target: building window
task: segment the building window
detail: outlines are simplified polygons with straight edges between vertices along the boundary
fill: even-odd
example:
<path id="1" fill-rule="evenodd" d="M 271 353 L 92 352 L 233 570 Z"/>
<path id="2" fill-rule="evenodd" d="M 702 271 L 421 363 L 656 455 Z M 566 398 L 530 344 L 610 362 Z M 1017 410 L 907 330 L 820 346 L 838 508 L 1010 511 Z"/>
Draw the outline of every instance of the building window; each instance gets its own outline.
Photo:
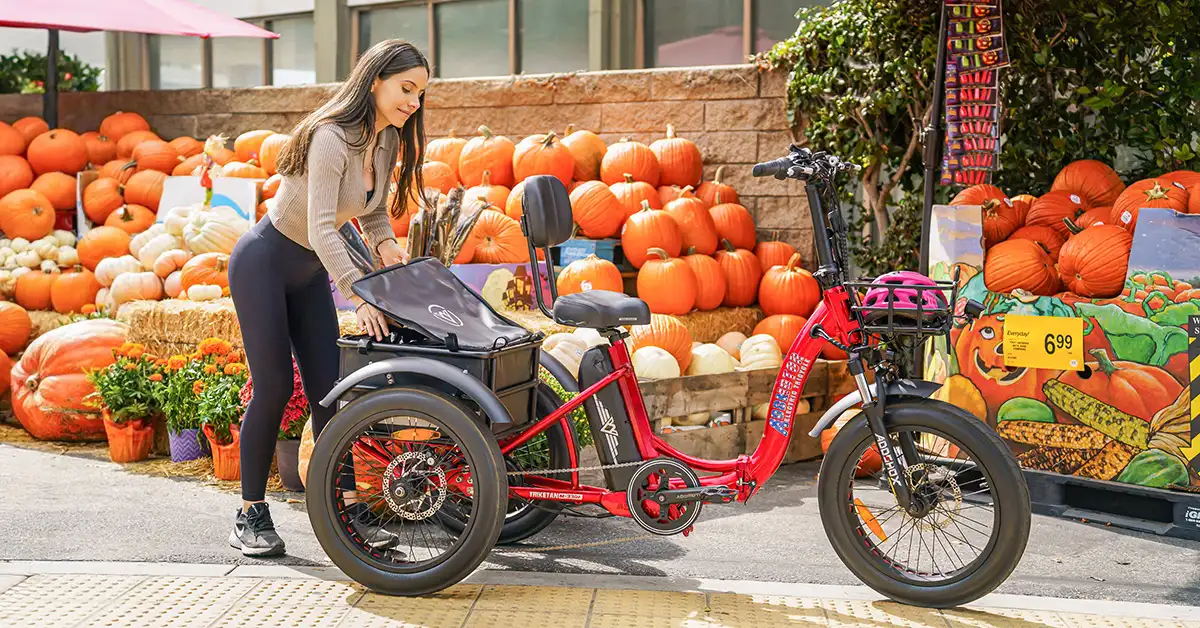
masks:
<path id="1" fill-rule="evenodd" d="M 270 40 L 272 67 L 272 85 L 295 85 L 312 84 L 316 83 L 315 62 L 315 38 L 313 16 L 309 15 L 273 19 L 268 22 L 266 28 L 280 35 L 278 39 Z"/>
<path id="2" fill-rule="evenodd" d="M 430 40 L 429 33 L 428 8 L 424 3 L 418 5 L 365 10 L 358 13 L 358 52 L 360 56 L 373 45 L 388 39 L 402 39 L 407 40 L 428 56 Z"/>
<path id="3" fill-rule="evenodd" d="M 589 66 L 589 3 L 585 0 L 518 0 L 520 67 L 521 73 L 545 73 L 587 70 Z"/>
<path id="4" fill-rule="evenodd" d="M 754 53 L 768 51 L 775 44 L 792 36 L 795 32 L 798 25 L 796 13 L 802 8 L 829 4 L 827 2 L 816 0 L 754 0 L 753 7 L 754 38 L 753 47 Z"/>
<path id="5" fill-rule="evenodd" d="M 261 86 L 264 82 L 264 67 L 265 47 L 262 39 L 237 37 L 214 39 L 211 44 L 213 73 L 212 86 L 220 88 Z"/>
<path id="6" fill-rule="evenodd" d="M 203 40 L 193 37 L 171 36 L 151 36 L 149 42 L 149 63 L 152 89 L 182 89 L 203 87 Z"/>
<path id="7" fill-rule="evenodd" d="M 436 56 L 437 75 L 446 78 L 509 75 L 511 71 L 509 48 L 509 0 L 462 0 L 438 4 L 434 6 L 438 37 L 438 48 Z"/>
<path id="8" fill-rule="evenodd" d="M 647 41 L 646 66 L 651 67 L 670 67 L 745 63 L 743 30 L 744 0 L 646 0 L 645 31 Z"/>

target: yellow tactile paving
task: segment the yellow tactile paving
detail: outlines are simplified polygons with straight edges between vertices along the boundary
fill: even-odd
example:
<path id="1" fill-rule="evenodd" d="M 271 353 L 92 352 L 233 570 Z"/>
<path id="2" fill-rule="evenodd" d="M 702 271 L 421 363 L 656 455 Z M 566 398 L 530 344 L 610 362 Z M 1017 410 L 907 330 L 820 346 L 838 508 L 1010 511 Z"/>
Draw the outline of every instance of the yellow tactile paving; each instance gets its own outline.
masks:
<path id="1" fill-rule="evenodd" d="M 430 609 L 468 609 L 475 603 L 483 588 L 479 585 L 457 585 L 440 592 L 420 597 L 405 597 L 391 596 L 368 592 L 357 602 L 356 608 L 373 611 L 378 611 L 382 614 L 392 611 L 399 610 Z"/>
<path id="2" fill-rule="evenodd" d="M 1095 615 L 1059 613 L 1059 617 L 1065 621 L 1068 628 L 1144 628 L 1151 625 L 1157 628 L 1183 628 L 1182 622 L 1156 621 L 1148 623 L 1145 619 L 1125 617 L 1107 617 Z"/>
<path id="3" fill-rule="evenodd" d="M 1066 622 L 1055 613 L 1046 611 L 1015 609 L 989 609 L 985 610 L 962 609 L 952 609 L 942 611 L 943 617 L 949 622 L 950 628 L 1068 628 Z"/>
<path id="4" fill-rule="evenodd" d="M 533 609 L 527 609 L 519 611 L 487 610 L 473 610 L 462 628 L 586 628 L 588 617 L 587 613 L 573 613 L 539 612 Z"/>
<path id="5" fill-rule="evenodd" d="M 118 601 L 91 617 L 82 626 L 86 628 L 105 628 L 153 626 L 161 628 L 205 628 L 220 618 L 224 612 L 254 587 L 256 582 L 239 579 L 225 579 L 214 582 L 209 578 L 160 577 L 147 579 L 122 595 Z"/>
<path id="6" fill-rule="evenodd" d="M 593 607 L 593 613 L 612 615 L 635 615 L 639 617 L 659 617 L 683 619 L 704 618 L 707 600 L 704 593 L 685 593 L 612 589 L 597 590 Z"/>
<path id="7" fill-rule="evenodd" d="M 831 627 L 848 626 L 870 628 L 882 628 L 890 625 L 905 628 L 912 628 L 928 626 L 935 628 L 949 628 L 949 624 L 939 611 L 906 606 L 892 602 L 872 602 L 853 600 L 822 600 L 821 605 L 826 613 L 826 617 Z"/>
<path id="8" fill-rule="evenodd" d="M 474 606 L 477 611 L 487 610 L 504 611 L 551 611 L 561 613 L 587 615 L 594 593 L 589 589 L 560 587 L 538 587 L 494 585 L 484 588 Z"/>
<path id="9" fill-rule="evenodd" d="M 348 607 L 356 605 L 366 590 L 359 585 L 345 582 L 319 581 L 296 579 L 264 580 L 243 598 L 243 603 L 247 605 L 294 606 L 333 605 Z"/>
<path id="10" fill-rule="evenodd" d="M 781 596 L 743 595 L 715 593 L 709 595 L 710 617 L 720 625 L 755 627 L 762 626 L 809 626 L 814 627 L 827 625 L 825 613 L 818 599 Z"/>
<path id="11" fill-rule="evenodd" d="M 375 608 L 370 610 L 358 607 L 351 609 L 338 625 L 339 628 L 461 628 L 468 615 L 470 607 L 465 607 L 404 609 L 398 608 L 387 609 Z"/>
<path id="12" fill-rule="evenodd" d="M 271 627 L 322 628 L 335 628 L 350 611 L 352 607 L 345 605 L 287 605 L 283 606 L 271 605 L 238 605 L 227 611 L 214 626 L 220 628 L 243 628 L 253 626 Z"/>
<path id="13" fill-rule="evenodd" d="M 728 625 L 705 618 L 693 619 L 677 619 L 662 617 L 651 617 L 641 618 L 629 615 L 615 615 L 593 614 L 587 628 L 724 628 Z"/>

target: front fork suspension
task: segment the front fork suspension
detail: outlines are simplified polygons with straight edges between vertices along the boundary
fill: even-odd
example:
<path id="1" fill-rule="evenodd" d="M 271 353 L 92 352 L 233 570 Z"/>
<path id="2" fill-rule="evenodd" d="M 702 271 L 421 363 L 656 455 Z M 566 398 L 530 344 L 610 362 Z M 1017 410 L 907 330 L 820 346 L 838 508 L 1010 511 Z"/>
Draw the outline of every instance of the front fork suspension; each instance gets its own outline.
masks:
<path id="1" fill-rule="evenodd" d="M 883 392 L 886 388 L 885 374 L 876 372 L 876 391 L 882 394 L 873 394 L 866 380 L 864 367 L 861 359 L 852 354 L 848 363 L 848 369 L 853 377 L 861 397 L 868 424 L 874 436 L 890 486 L 899 506 L 912 515 L 920 516 L 924 509 L 919 500 L 915 500 L 908 480 L 908 461 L 917 460 L 918 456 L 912 434 L 907 432 L 898 434 L 899 450 L 894 446 L 887 429 L 884 418 L 886 410 L 887 395 Z"/>

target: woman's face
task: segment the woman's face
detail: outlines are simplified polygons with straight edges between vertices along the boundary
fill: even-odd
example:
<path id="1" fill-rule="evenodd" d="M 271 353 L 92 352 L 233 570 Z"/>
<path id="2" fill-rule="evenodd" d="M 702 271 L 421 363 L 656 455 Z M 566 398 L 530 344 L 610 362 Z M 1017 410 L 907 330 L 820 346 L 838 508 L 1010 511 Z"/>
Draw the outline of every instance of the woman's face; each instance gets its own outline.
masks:
<path id="1" fill-rule="evenodd" d="M 397 128 L 401 128 L 420 106 L 420 97 L 424 94 L 428 81 L 428 72 L 422 67 L 415 67 L 389 77 L 385 80 L 376 79 L 373 92 L 378 116 Z"/>

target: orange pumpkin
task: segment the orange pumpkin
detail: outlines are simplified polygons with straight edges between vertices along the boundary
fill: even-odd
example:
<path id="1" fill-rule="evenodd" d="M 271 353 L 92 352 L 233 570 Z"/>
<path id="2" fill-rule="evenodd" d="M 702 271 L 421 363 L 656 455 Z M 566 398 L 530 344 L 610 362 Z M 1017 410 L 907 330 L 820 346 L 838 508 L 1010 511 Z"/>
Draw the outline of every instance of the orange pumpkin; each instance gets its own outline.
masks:
<path id="1" fill-rule="evenodd" d="M 1176 170 L 1157 177 L 1158 179 L 1178 184 L 1186 190 L 1200 183 L 1200 172 L 1184 170 Z"/>
<path id="2" fill-rule="evenodd" d="M 1043 195 L 1033 202 L 1028 212 L 1025 224 L 1029 226 L 1043 226 L 1052 228 L 1061 235 L 1065 237 L 1069 237 L 1069 231 L 1064 219 L 1074 220 L 1080 217 L 1090 208 L 1085 198 L 1076 193 L 1064 191 L 1052 191 Z"/>
<path id="3" fill-rule="evenodd" d="M 156 214 L 143 206 L 132 204 L 125 204 L 111 213 L 104 222 L 106 226 L 119 228 L 133 236 L 146 230 L 156 223 Z"/>
<path id="4" fill-rule="evenodd" d="M 726 277 L 726 295 L 721 304 L 731 307 L 744 307 L 754 304 L 762 276 L 762 271 L 757 258 L 751 251 L 743 249 L 735 249 L 728 240 L 722 240 L 723 250 L 717 252 L 715 258 L 722 268 Z"/>
<path id="5" fill-rule="evenodd" d="M 725 273 L 721 266 L 713 257 L 696 253 L 692 248 L 683 258 L 696 277 L 697 288 L 694 308 L 700 311 L 709 311 L 718 307 L 725 298 L 726 288 L 726 280 Z"/>
<path id="6" fill-rule="evenodd" d="M 33 171 L 26 160 L 20 156 L 10 155 L 0 155 L 0 198 L 15 190 L 29 188 L 35 179 Z"/>
<path id="7" fill-rule="evenodd" d="M 99 133 L 117 142 L 130 133 L 137 131 L 150 131 L 150 124 L 138 113 L 118 111 L 105 117 L 99 127 Z"/>
<path id="8" fill-rule="evenodd" d="M 128 326 L 109 319 L 91 319 L 60 327 L 43 334 L 33 341 L 12 370 L 12 399 L 13 411 L 21 425 L 35 438 L 42 440 L 71 441 L 102 441 L 106 438 L 100 410 L 89 397 L 95 390 L 87 378 L 86 371 L 106 367 L 114 362 L 114 351 L 126 341 Z"/>
<path id="9" fill-rule="evenodd" d="M 722 202 L 723 198 L 718 194 L 715 200 L 716 204 L 709 208 L 708 211 L 712 218 L 719 238 L 727 239 L 737 248 L 753 250 L 757 243 L 757 236 L 753 218 L 745 207 L 739 204 Z"/>
<path id="10" fill-rule="evenodd" d="M 637 274 L 637 291 L 639 298 L 646 302 L 652 313 L 679 315 L 687 314 L 693 309 L 698 289 L 697 280 L 693 271 L 684 260 L 670 257 L 664 249 L 650 248 L 648 252 L 649 257 Z"/>
<path id="11" fill-rule="evenodd" d="M 717 196 L 719 195 L 723 203 L 730 203 L 739 204 L 740 202 L 736 189 L 731 185 L 725 183 L 723 177 L 725 166 L 719 166 L 716 171 L 712 180 L 703 182 L 696 190 L 696 196 L 705 202 L 706 207 L 711 207 L 717 204 Z"/>
<path id="12" fill-rule="evenodd" d="M 262 140 L 259 148 L 257 161 L 261 166 L 269 175 L 273 175 L 277 173 L 277 164 L 278 158 L 284 148 L 291 139 L 291 135 L 279 133 L 273 133 Z"/>
<path id="13" fill-rule="evenodd" d="M 793 255 L 797 254 L 796 250 L 791 245 L 781 241 L 764 241 L 758 243 L 754 250 L 756 256 L 760 262 L 760 267 L 765 271 L 776 265 L 784 266 L 789 263 Z"/>
<path id="14" fill-rule="evenodd" d="M 609 146 L 601 162 L 601 179 L 607 186 L 623 181 L 626 173 L 631 174 L 635 180 L 645 182 L 656 188 L 659 184 L 661 173 L 657 157 L 649 147 L 642 143 L 624 138 Z"/>
<path id="15" fill-rule="evenodd" d="M 574 172 L 575 162 L 569 149 L 558 140 L 554 131 L 550 131 L 541 141 L 524 143 L 514 148 L 513 169 L 515 180 L 519 182 L 536 175 L 550 175 L 560 180 L 564 186 L 570 183 Z"/>
<path id="16" fill-rule="evenodd" d="M 50 130 L 48 124 L 44 120 L 39 117 L 33 116 L 27 116 L 16 121 L 11 125 L 14 129 L 21 133 L 24 138 L 27 147 L 36 137 Z"/>
<path id="17" fill-rule="evenodd" d="M 92 182 L 84 189 L 82 201 L 85 213 L 94 224 L 104 224 L 112 213 L 124 204 L 123 189 L 117 179 L 109 178 L 99 178 Z"/>
<path id="18" fill-rule="evenodd" d="M 229 256 L 223 253 L 213 252 L 194 256 L 184 264 L 181 274 L 181 284 L 183 291 L 187 291 L 190 287 L 197 285 L 210 285 L 219 286 L 223 288 L 228 286 L 228 268 Z"/>
<path id="19" fill-rule="evenodd" d="M 132 156 L 133 161 L 137 163 L 137 171 L 156 170 L 165 174 L 171 174 L 176 166 L 180 163 L 181 159 L 177 150 L 170 144 L 161 140 L 147 140 L 138 144 L 134 149 Z"/>
<path id="20" fill-rule="evenodd" d="M 476 199 L 481 197 L 485 198 L 487 203 L 495 206 L 499 208 L 507 208 L 508 201 L 511 191 L 505 186 L 491 184 L 489 171 L 485 171 L 480 184 L 476 186 L 467 189 L 464 195 L 464 199 Z"/>
<path id="21" fill-rule="evenodd" d="M 557 279 L 556 284 L 558 295 L 564 295 L 578 293 L 593 290 L 605 290 L 620 293 L 624 292 L 624 283 L 619 269 L 610 261 L 602 259 L 594 255 L 588 255 L 587 257 L 573 261 L 562 270 Z"/>
<path id="22" fill-rule="evenodd" d="M 573 180 L 580 181 L 599 180 L 602 161 L 607 151 L 607 144 L 593 132 L 586 130 L 575 130 L 573 125 L 568 125 L 565 130 L 562 143 L 570 152 L 574 161 Z"/>
<path id="23" fill-rule="evenodd" d="M 174 176 L 191 176 L 195 173 L 196 169 L 203 165 L 205 157 L 202 153 L 184 159 L 174 168 L 171 174 Z"/>
<path id="24" fill-rule="evenodd" d="M 1078 229 L 1082 229 L 1099 224 L 1109 224 L 1111 220 L 1112 208 L 1108 206 L 1092 207 L 1073 222 L 1077 229 L 1072 229 L 1069 223 L 1068 228 L 1072 233 L 1076 233 Z"/>
<path id="25" fill-rule="evenodd" d="M 86 144 L 78 134 L 66 129 L 54 129 L 38 136 L 28 145 L 26 157 L 35 173 L 40 174 L 57 171 L 73 175 L 86 168 L 88 161 L 88 154 Z"/>
<path id="26" fill-rule="evenodd" d="M 222 176 L 235 178 L 266 179 L 269 175 L 261 168 L 254 163 L 250 162 L 230 161 L 221 167 Z"/>
<path id="27" fill-rule="evenodd" d="M 665 251 L 668 257 L 678 257 L 682 249 L 682 235 L 678 225 L 672 217 L 664 211 L 652 208 L 648 200 L 643 202 L 643 209 L 628 218 L 621 229 L 622 250 L 627 260 L 636 268 L 641 268 L 648 258 L 650 248 L 657 248 Z"/>
<path id="28" fill-rule="evenodd" d="M 235 152 L 221 144 L 212 151 L 212 157 L 215 164 L 223 166 L 233 161 L 237 160 Z M 210 136 L 210 141 L 214 136 Z"/>
<path id="29" fill-rule="evenodd" d="M 1053 228 L 1044 226 L 1026 226 L 1015 230 L 1008 240 L 1024 239 L 1035 242 L 1044 249 L 1054 262 L 1058 260 L 1060 250 L 1066 241 L 1065 237 Z"/>
<path id="30" fill-rule="evenodd" d="M 528 262 L 529 258 L 527 242 L 517 221 L 494 209 L 485 209 L 479 216 L 472 232 L 478 243 L 473 260 L 477 263 L 502 264 Z"/>
<path id="31" fill-rule="evenodd" d="M 1004 201 L 1007 197 L 1003 190 L 995 186 L 986 184 L 978 184 L 967 187 L 956 194 L 951 201 L 949 205 L 956 206 L 960 206 L 983 205 L 986 200 Z"/>
<path id="32" fill-rule="evenodd" d="M 425 151 L 425 157 L 433 161 L 437 161 L 448 165 L 454 173 L 456 179 L 459 179 L 458 166 L 460 156 L 468 141 L 464 138 L 457 137 L 453 128 L 448 137 L 435 139 L 429 142 Z"/>
<path id="33" fill-rule="evenodd" d="M 656 140 L 650 144 L 650 148 L 657 158 L 660 168 L 660 185 L 697 186 L 702 180 L 703 160 L 700 150 L 693 141 L 675 136 L 674 126 L 668 123 L 665 138 Z"/>
<path id="34" fill-rule="evenodd" d="M 763 312 L 769 316 L 777 314 L 791 314 L 806 317 L 810 316 L 820 301 L 821 293 L 819 285 L 809 272 L 799 267 L 800 255 L 795 253 L 786 266 L 776 266 L 767 270 L 760 283 L 758 299 Z"/>
<path id="35" fill-rule="evenodd" d="M 27 310 L 43 311 L 52 310 L 51 291 L 54 281 L 59 277 L 57 273 L 46 273 L 40 270 L 34 270 L 20 276 L 16 282 L 14 297 L 17 303 Z"/>
<path id="36" fill-rule="evenodd" d="M 189 136 L 181 136 L 174 139 L 169 142 L 170 146 L 176 150 L 180 157 L 185 158 L 203 154 L 204 143 L 196 139 Z"/>
<path id="37" fill-rule="evenodd" d="M 606 184 L 598 181 L 587 181 L 578 186 L 569 196 L 572 208 L 573 220 L 579 225 L 581 233 L 586 237 L 595 239 L 612 237 L 619 232 L 625 220 L 625 210 Z"/>
<path id="38" fill-rule="evenodd" d="M 424 188 L 434 188 L 443 194 L 447 194 L 460 184 L 451 167 L 441 162 L 426 159 L 422 165 L 422 176 Z M 398 179 L 399 168 L 397 167 L 393 174 Z"/>
<path id="39" fill-rule="evenodd" d="M 12 155 L 19 156 L 24 154 L 27 144 L 27 142 L 22 134 L 7 123 L 0 121 L 0 155 Z"/>
<path id="40" fill-rule="evenodd" d="M 678 186 L 670 185 L 672 186 L 659 186 L 657 190 L 659 197 L 660 206 L 665 207 L 665 205 L 679 198 L 684 190 Z M 706 204 L 707 207 L 712 205 Z"/>
<path id="41" fill-rule="evenodd" d="M 262 184 L 262 197 L 264 201 L 274 197 L 277 193 L 282 180 L 281 175 L 273 174 Z"/>
<path id="42" fill-rule="evenodd" d="M 53 205 L 43 194 L 32 189 L 23 189 L 11 192 L 0 199 L 0 230 L 9 238 L 23 238 L 32 242 L 48 235 L 53 231 L 55 220 L 55 211 Z"/>
<path id="43" fill-rule="evenodd" d="M 1003 342 L 1005 314 L 991 314 L 979 317 L 965 327 L 953 330 L 952 337 L 960 372 L 976 386 L 988 407 L 989 425 L 994 427 L 996 423 L 996 411 L 1007 400 L 1020 397 L 1036 399 L 1044 402 L 1046 398 L 1042 389 L 1045 381 L 1058 378 L 1061 372 L 1049 369 L 1030 369 L 1005 365 Z"/>
<path id="44" fill-rule="evenodd" d="M 1086 228 L 1068 240 L 1062 247 L 1058 264 L 1060 276 L 1067 290 L 1089 298 L 1110 298 L 1118 296 L 1124 287 L 1133 237 L 1129 232 L 1117 226 L 1101 224 Z"/>
<path id="45" fill-rule="evenodd" d="M 1185 389 L 1170 373 L 1162 368 L 1130 361 L 1112 360 L 1105 348 L 1089 350 L 1091 359 L 1084 362 L 1093 371 L 1086 377 L 1080 372 L 1070 371 L 1063 374 L 1060 381 L 1108 404 L 1120 411 L 1150 423 L 1159 411 L 1174 403 Z"/>
<path id="46" fill-rule="evenodd" d="M 144 141 L 157 140 L 162 139 L 154 133 L 148 130 L 137 130 L 129 133 L 117 140 L 117 157 L 121 159 L 128 159 L 132 157 L 133 152 L 137 145 Z"/>
<path id="47" fill-rule="evenodd" d="M 117 158 L 117 147 L 115 142 L 97 132 L 92 131 L 81 134 L 81 138 L 84 142 L 88 157 L 88 162 L 92 165 L 97 167 L 105 164 Z"/>
<path id="48" fill-rule="evenodd" d="M 515 146 L 512 140 L 504 136 L 497 136 L 486 126 L 479 126 L 480 135 L 468 141 L 459 156 L 458 175 L 461 182 L 466 186 L 479 185 L 482 181 L 483 171 L 490 171 L 490 178 L 492 185 L 514 186 L 513 161 Z"/>
<path id="49" fill-rule="evenodd" d="M 1078 160 L 1069 164 L 1058 173 L 1051 187 L 1051 191 L 1062 191 L 1078 194 L 1084 197 L 1090 205 L 1113 205 L 1126 187 L 1116 172 L 1108 165 L 1095 160 Z"/>
<path id="50" fill-rule="evenodd" d="M 662 209 L 663 205 L 655 188 L 648 183 L 636 181 L 631 174 L 624 173 L 625 180 L 611 185 L 610 189 L 624 208 L 627 218 L 642 210 L 644 200 L 654 209 Z"/>
<path id="51" fill-rule="evenodd" d="M 1191 187 L 1189 191 L 1189 197 L 1188 214 L 1200 214 L 1200 184 Z M 2 184 L 0 184 L 0 188 L 2 188 Z"/>
<path id="52" fill-rule="evenodd" d="M 708 211 L 703 201 L 693 195 L 690 188 L 685 187 L 680 198 L 667 203 L 664 209 L 678 223 L 683 239 L 683 249 L 695 248 L 698 253 L 708 255 L 714 254 L 717 249 L 719 237 L 715 223 L 712 216 Z"/>
<path id="53" fill-rule="evenodd" d="M 64 314 L 71 313 L 82 313 L 85 306 L 94 304 L 97 295 L 102 286 L 92 272 L 77 264 L 73 269 L 62 273 L 56 276 L 50 290 L 50 300 L 54 311 Z"/>
<path id="54" fill-rule="evenodd" d="M 523 214 L 523 200 L 524 182 L 522 181 L 513 186 L 507 198 L 504 208 L 505 214 L 515 220 L 520 221 Z"/>
<path id="55" fill-rule="evenodd" d="M 1017 289 L 1022 289 L 1035 295 L 1046 296 L 1052 295 L 1059 291 L 1059 278 L 1050 256 L 1041 246 L 1030 240 L 1017 239 L 998 243 L 989 250 L 985 258 L 984 271 L 986 287 L 993 292 L 1009 293 Z"/>
<path id="56" fill-rule="evenodd" d="M 115 227 L 105 225 L 96 227 L 90 230 L 81 237 L 77 245 L 77 251 L 81 264 L 86 268 L 94 272 L 99 262 L 108 257 L 118 257 L 128 254 L 131 237 L 129 233 Z"/>
<path id="57" fill-rule="evenodd" d="M 10 387 L 10 375 L 13 363 L 10 357 L 2 352 L 0 352 L 0 374 L 5 375 L 0 378 L 0 396 L 8 392 Z"/>
<path id="58" fill-rule="evenodd" d="M 256 222 L 261 220 L 270 210 L 276 201 L 273 197 L 260 202 L 256 209 Z M 389 216 L 389 220 L 393 228 L 393 233 L 398 237 L 405 237 L 407 234 L 408 221 L 403 222 L 405 230 L 404 233 L 396 233 L 396 227 L 399 221 L 397 221 Z"/>
<path id="59" fill-rule="evenodd" d="M 43 194 L 56 210 L 63 210 L 74 209 L 76 205 L 76 196 L 77 192 L 76 181 L 73 177 L 59 172 L 48 172 L 38 177 L 32 184 L 30 188 Z"/>
<path id="60" fill-rule="evenodd" d="M 99 178 L 110 178 L 118 181 L 122 183 L 127 182 L 134 172 L 134 165 L 130 164 L 129 161 L 121 159 L 114 159 L 104 164 L 99 170 Z"/>
<path id="61" fill-rule="evenodd" d="M 145 170 L 134 174 L 125 184 L 123 194 L 126 202 L 144 206 L 157 213 L 166 176 L 164 173 L 154 170 Z"/>
<path id="62" fill-rule="evenodd" d="M 688 328 L 678 319 L 671 315 L 652 314 L 650 323 L 646 325 L 633 325 L 630 330 L 630 354 L 644 346 L 653 346 L 661 348 L 671 354 L 676 360 L 679 365 L 681 372 L 685 372 L 691 360 L 691 350 L 693 342 L 693 338 Z"/>
<path id="63" fill-rule="evenodd" d="M 1153 179 L 1147 179 L 1135 183 L 1127 187 L 1114 202 L 1112 211 L 1110 224 L 1118 225 L 1131 232 L 1135 230 L 1139 209 L 1144 208 L 1164 208 L 1183 213 L 1188 213 L 1189 200 L 1188 193 L 1172 184 Z"/>
<path id="64" fill-rule="evenodd" d="M 788 352 L 793 343 L 807 322 L 806 317 L 787 314 L 775 314 L 765 318 L 755 326 L 752 335 L 766 334 L 773 337 L 784 354 Z"/>
<path id="65" fill-rule="evenodd" d="M 1007 198 L 1000 201 L 989 199 L 984 201 L 982 208 L 982 228 L 984 236 L 985 248 L 1009 238 L 1022 224 L 1019 210 Z"/>
<path id="66" fill-rule="evenodd" d="M 25 346 L 29 339 L 32 329 L 32 321 L 27 311 L 15 303 L 0 300 L 0 350 L 9 355 L 15 355 Z"/>
<path id="67" fill-rule="evenodd" d="M 1022 226 L 1026 223 L 1029 210 L 1036 197 L 1028 194 L 1021 194 L 1011 198 L 1014 208 L 1018 211 L 1019 222 Z"/>
<path id="68" fill-rule="evenodd" d="M 234 150 L 237 161 L 244 162 L 248 162 L 252 160 L 258 160 L 260 148 L 265 139 L 276 133 L 270 130 L 260 129 L 245 132 L 239 135 L 234 141 Z"/>

